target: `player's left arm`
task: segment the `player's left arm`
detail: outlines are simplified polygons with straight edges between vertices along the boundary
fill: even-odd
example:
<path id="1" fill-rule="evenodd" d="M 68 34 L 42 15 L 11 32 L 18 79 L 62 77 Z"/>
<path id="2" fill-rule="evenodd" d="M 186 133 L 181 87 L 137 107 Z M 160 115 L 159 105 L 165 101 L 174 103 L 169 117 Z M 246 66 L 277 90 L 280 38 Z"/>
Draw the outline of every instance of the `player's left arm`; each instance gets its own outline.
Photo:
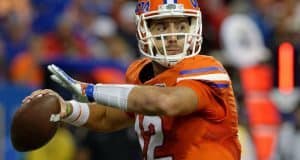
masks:
<path id="1" fill-rule="evenodd" d="M 130 112 L 134 112 L 139 113 L 150 115 L 168 115 L 170 116 L 185 115 L 189 114 L 197 110 L 198 106 L 198 96 L 191 88 L 183 86 L 169 87 L 144 86 L 135 86 L 131 91 L 128 97 L 128 106 L 127 110 Z"/>
<path id="2" fill-rule="evenodd" d="M 180 116 L 189 114 L 193 112 L 205 112 L 214 118 L 218 117 L 222 117 L 225 113 L 225 108 L 223 103 L 222 96 L 206 84 L 200 81 L 194 80 L 183 80 L 178 83 L 176 87 L 167 87 L 145 86 L 138 86 L 132 89 L 129 95 L 128 102 L 128 110 L 139 113 L 148 114 L 159 114 L 173 116 Z"/>
<path id="3" fill-rule="evenodd" d="M 202 83 L 191 80 L 187 80 L 179 82 L 178 86 L 170 87 L 147 86 L 143 85 L 126 85 L 104 84 L 89 84 L 77 81 L 73 79 L 64 72 L 56 66 L 52 65 L 48 69 L 54 74 L 50 77 L 63 86 L 68 89 L 74 94 L 81 100 L 87 100 L 91 102 L 96 102 L 103 105 L 111 107 L 120 109 L 128 112 L 132 112 L 139 113 L 147 115 L 167 115 L 171 116 L 186 115 L 195 111 L 200 108 L 200 109 L 207 104 L 207 99 L 213 99 L 213 97 L 210 90 L 205 88 L 205 85 L 196 86 L 201 90 L 200 96 L 201 102 L 199 100 L 199 93 L 194 90 L 193 85 L 185 85 L 188 84 L 194 83 L 198 85 Z"/>

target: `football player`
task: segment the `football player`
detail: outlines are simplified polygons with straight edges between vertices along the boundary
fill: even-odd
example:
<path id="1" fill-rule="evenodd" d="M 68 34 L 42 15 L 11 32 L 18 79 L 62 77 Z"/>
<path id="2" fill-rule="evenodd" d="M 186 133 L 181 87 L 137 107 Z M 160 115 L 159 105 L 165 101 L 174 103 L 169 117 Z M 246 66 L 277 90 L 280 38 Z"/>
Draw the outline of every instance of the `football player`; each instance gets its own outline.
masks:
<path id="1" fill-rule="evenodd" d="M 134 125 L 142 150 L 143 159 L 148 160 L 239 160 L 241 151 L 237 133 L 238 120 L 237 108 L 230 78 L 220 62 L 209 56 L 199 55 L 202 41 L 202 25 L 200 9 L 196 0 L 138 0 L 136 9 L 137 27 L 137 35 L 140 51 L 145 57 L 135 61 L 129 66 L 126 75 L 127 84 L 90 84 L 74 80 L 58 67 L 50 64 L 48 68 L 52 73 L 51 78 L 74 94 L 77 100 L 65 101 L 52 90 L 38 90 L 25 99 L 24 104 L 33 98 L 37 98 L 46 94 L 55 94 L 61 101 L 61 114 L 51 116 L 51 121 L 63 121 L 72 125 L 86 127 L 101 132 L 110 132 L 129 127 Z"/>

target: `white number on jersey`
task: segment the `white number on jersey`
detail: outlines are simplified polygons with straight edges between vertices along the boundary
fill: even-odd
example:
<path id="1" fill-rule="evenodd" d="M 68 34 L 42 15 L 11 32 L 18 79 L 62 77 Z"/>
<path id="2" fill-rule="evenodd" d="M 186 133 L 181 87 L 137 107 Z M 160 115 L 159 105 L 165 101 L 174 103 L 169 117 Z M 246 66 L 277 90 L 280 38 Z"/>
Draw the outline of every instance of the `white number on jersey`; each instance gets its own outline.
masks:
<path id="1" fill-rule="evenodd" d="M 162 126 L 162 119 L 158 116 L 139 116 L 139 114 L 136 118 L 135 125 L 135 129 L 137 133 L 139 138 L 139 142 L 142 148 L 142 153 L 145 160 L 172 160 L 172 157 L 165 157 L 155 158 L 155 148 L 163 145 L 163 140 L 164 138 Z"/>

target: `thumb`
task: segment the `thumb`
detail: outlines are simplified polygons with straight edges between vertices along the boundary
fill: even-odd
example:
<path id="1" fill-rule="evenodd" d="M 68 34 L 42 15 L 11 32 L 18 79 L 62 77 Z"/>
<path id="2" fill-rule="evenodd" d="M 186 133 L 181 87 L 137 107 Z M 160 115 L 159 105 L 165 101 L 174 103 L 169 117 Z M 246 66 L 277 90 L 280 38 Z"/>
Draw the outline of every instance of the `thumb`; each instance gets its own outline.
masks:
<path id="1" fill-rule="evenodd" d="M 60 99 L 60 113 L 59 114 L 62 119 L 66 117 L 67 117 L 68 114 L 67 109 L 67 102 L 63 101 L 65 100 Z"/>
<path id="2" fill-rule="evenodd" d="M 60 121 L 67 116 L 66 107 L 67 109 L 65 102 L 61 102 L 60 100 L 60 112 L 56 114 L 52 114 L 50 117 L 50 121 L 52 122 L 56 122 Z"/>

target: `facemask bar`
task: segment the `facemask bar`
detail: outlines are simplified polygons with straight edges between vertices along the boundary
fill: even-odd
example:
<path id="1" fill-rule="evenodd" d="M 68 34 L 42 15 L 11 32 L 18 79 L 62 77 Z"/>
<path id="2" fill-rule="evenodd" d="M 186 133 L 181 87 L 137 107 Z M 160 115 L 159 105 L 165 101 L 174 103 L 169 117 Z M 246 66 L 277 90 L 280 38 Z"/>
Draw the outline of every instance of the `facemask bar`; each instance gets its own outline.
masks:
<path id="1" fill-rule="evenodd" d="M 150 54 L 151 56 L 162 55 L 168 56 L 166 53 L 166 44 L 165 44 L 167 37 L 171 36 L 184 37 L 184 45 L 182 51 L 183 52 L 187 51 L 188 49 L 192 51 L 190 52 L 196 52 L 196 43 L 201 41 L 201 36 L 197 34 L 183 33 L 165 33 L 167 34 L 152 35 L 148 37 L 144 38 L 144 42 L 145 41 L 151 42 L 151 46 L 155 48 L 156 49 L 156 53 L 152 52 Z M 164 52 L 160 52 L 160 50 L 157 46 L 156 42 L 154 41 L 158 41 L 157 38 L 159 38 L 162 44 Z M 190 53 L 187 53 L 187 57 L 189 54 Z M 150 44 L 148 43 L 143 43 L 146 44 Z M 189 41 L 190 38 L 190 43 Z M 180 54 L 182 53 L 177 53 Z"/>
<path id="2" fill-rule="evenodd" d="M 202 47 L 197 44 L 200 44 L 202 40 L 201 36 L 197 34 L 183 33 L 168 33 L 166 34 L 152 35 L 144 39 L 142 46 L 150 46 L 146 49 L 150 50 L 150 53 L 144 52 L 144 50 L 141 50 L 142 54 L 150 58 L 155 60 L 160 63 L 161 63 L 165 66 L 170 66 L 168 67 L 172 66 L 166 63 L 170 62 L 174 63 L 181 60 L 185 58 L 191 57 L 200 52 L 201 48 Z M 166 40 L 168 36 L 184 36 L 183 48 L 181 53 L 177 53 L 176 55 L 168 55 L 167 49 L 165 44 L 167 40 Z M 158 41 L 157 38 L 159 38 L 162 44 L 162 48 L 158 48 L 158 47 L 155 41 Z M 189 41 L 190 38 L 190 43 Z"/>

